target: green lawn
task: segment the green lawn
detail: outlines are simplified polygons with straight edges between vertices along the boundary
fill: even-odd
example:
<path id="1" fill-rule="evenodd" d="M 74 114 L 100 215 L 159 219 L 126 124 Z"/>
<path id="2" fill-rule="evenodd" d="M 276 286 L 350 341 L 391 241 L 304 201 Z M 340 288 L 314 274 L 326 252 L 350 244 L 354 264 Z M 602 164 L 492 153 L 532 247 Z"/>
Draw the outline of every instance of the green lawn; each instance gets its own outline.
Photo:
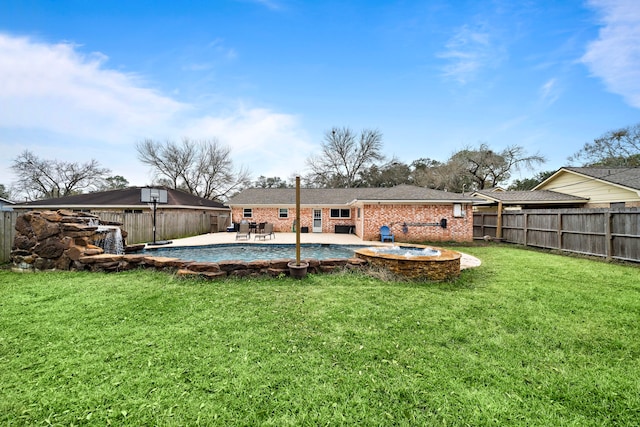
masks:
<path id="1" fill-rule="evenodd" d="M 503 246 L 462 248 L 483 261 L 482 267 L 464 272 L 458 281 L 441 283 L 393 283 L 354 273 L 310 276 L 302 282 L 287 278 L 240 279 L 217 282 L 178 279 L 170 274 L 138 271 L 108 274 L 67 272 L 20 274 L 0 270 L 0 422 L 4 425 L 248 425 L 412 425 L 488 425 L 565 426 L 638 425 L 640 415 L 640 268 L 566 257 Z"/>

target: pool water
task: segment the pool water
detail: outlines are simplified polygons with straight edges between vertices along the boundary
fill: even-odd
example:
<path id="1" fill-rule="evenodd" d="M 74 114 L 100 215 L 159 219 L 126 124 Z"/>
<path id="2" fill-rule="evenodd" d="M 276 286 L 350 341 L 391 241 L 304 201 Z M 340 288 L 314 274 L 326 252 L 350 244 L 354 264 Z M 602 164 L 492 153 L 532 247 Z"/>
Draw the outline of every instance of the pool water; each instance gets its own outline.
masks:
<path id="1" fill-rule="evenodd" d="M 398 246 L 394 246 L 392 247 L 388 247 L 372 248 L 372 251 L 379 254 L 384 254 L 402 256 L 406 258 L 416 257 L 420 256 L 424 256 L 437 257 L 442 253 L 438 250 L 430 247 L 424 247 Z"/>
<path id="2" fill-rule="evenodd" d="M 186 261 L 215 262 L 230 260 L 246 261 L 280 259 L 296 259 L 296 246 L 291 244 L 258 244 L 254 245 L 246 244 L 234 244 L 220 245 L 215 245 L 184 247 L 168 247 L 145 249 L 143 253 L 155 256 L 178 258 Z M 347 245 L 313 244 L 301 244 L 300 259 L 316 259 L 321 260 L 333 258 L 353 258 L 356 250 L 367 246 Z"/>

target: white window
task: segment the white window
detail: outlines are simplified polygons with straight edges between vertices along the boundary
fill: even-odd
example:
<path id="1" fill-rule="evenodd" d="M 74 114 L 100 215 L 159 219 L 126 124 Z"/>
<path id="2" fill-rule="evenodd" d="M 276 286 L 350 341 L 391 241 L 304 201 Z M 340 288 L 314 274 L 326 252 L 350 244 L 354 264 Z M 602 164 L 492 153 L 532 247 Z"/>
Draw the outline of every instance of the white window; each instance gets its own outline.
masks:
<path id="1" fill-rule="evenodd" d="M 252 213 L 252 208 L 244 208 L 243 211 L 243 217 L 246 218 L 251 218 L 253 216 Z"/>
<path id="2" fill-rule="evenodd" d="M 279 218 L 288 218 L 288 209 L 286 208 L 280 208 L 279 211 Z"/>
<path id="3" fill-rule="evenodd" d="M 463 217 L 464 215 L 463 205 L 458 203 L 454 203 L 456 204 L 453 204 L 453 216 L 456 217 Z"/>

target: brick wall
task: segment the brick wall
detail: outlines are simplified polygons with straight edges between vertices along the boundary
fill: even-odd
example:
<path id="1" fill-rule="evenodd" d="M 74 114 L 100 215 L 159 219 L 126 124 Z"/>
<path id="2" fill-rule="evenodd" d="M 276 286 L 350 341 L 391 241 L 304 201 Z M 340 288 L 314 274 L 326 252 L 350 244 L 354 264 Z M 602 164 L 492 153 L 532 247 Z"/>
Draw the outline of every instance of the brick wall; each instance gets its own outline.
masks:
<path id="1" fill-rule="evenodd" d="M 351 208 L 351 218 L 330 218 L 330 208 L 322 208 L 322 233 L 333 233 L 336 225 L 346 225 L 355 226 L 355 233 L 364 240 L 371 240 L 376 241 L 380 239 L 379 228 L 383 225 L 389 226 L 395 236 L 395 240 L 399 242 L 434 241 L 473 241 L 473 226 L 471 205 L 465 206 L 464 217 L 454 218 L 452 205 L 420 205 L 401 204 L 397 205 L 365 205 L 360 208 L 361 218 L 356 217 L 357 208 Z M 274 232 L 291 232 L 295 216 L 295 208 L 288 208 L 288 218 L 279 218 L 279 208 L 263 208 L 253 207 L 251 218 L 243 218 L 243 208 L 232 208 L 232 221 L 237 223 L 244 219 L 253 222 L 269 222 L 274 224 Z M 301 212 L 301 227 L 307 227 L 312 233 L 313 225 L 313 208 L 302 207 Z M 442 218 L 448 219 L 446 230 L 439 226 L 411 225 L 413 223 L 439 223 Z M 404 222 L 410 225 L 403 227 Z"/>
<path id="2" fill-rule="evenodd" d="M 243 208 L 232 208 L 232 222 L 238 223 L 244 219 L 251 222 L 268 222 L 274 224 L 274 231 L 279 232 L 291 232 L 293 229 L 293 225 L 296 215 L 296 208 L 288 208 L 288 218 L 279 218 L 279 208 L 258 208 L 254 207 L 252 210 L 252 217 L 248 218 L 243 218 Z M 321 208 L 322 212 L 322 233 L 333 233 L 335 229 L 335 225 L 355 225 L 354 213 L 355 209 L 351 209 L 351 218 L 330 218 L 331 208 Z M 300 210 L 301 224 L 302 227 L 308 227 L 310 233 L 313 228 L 313 208 L 302 207 Z"/>
<path id="3" fill-rule="evenodd" d="M 397 242 L 436 241 L 473 241 L 473 215 L 471 205 L 466 206 L 463 217 L 453 217 L 453 205 L 407 205 L 365 205 L 362 210 L 363 223 L 361 237 L 365 240 L 379 240 L 380 236 L 379 230 L 382 225 L 389 226 Z M 447 228 L 425 224 L 438 223 L 444 218 L 447 222 Z"/>

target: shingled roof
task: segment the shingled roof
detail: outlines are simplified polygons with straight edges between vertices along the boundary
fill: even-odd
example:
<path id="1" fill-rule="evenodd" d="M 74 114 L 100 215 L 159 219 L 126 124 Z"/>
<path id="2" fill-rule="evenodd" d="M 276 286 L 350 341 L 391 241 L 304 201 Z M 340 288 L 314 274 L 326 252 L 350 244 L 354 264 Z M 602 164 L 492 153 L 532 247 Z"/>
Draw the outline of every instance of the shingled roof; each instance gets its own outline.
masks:
<path id="1" fill-rule="evenodd" d="M 301 203 L 305 205 L 346 205 L 357 201 L 380 202 L 451 202 L 470 203 L 477 200 L 471 196 L 408 185 L 400 185 L 395 187 L 385 188 L 301 188 Z M 295 201 L 295 188 L 248 188 L 230 199 L 228 203 L 230 206 L 237 205 L 251 206 L 262 205 L 294 205 Z"/>
<path id="2" fill-rule="evenodd" d="M 548 190 L 522 191 L 501 191 L 479 190 L 472 193 L 484 199 L 515 205 L 528 204 L 564 204 L 587 203 L 588 199 Z"/>
<path id="3" fill-rule="evenodd" d="M 27 207 L 42 208 L 81 208 L 85 207 L 124 208 L 148 208 L 147 203 L 141 202 L 141 191 L 143 187 L 130 187 L 130 188 L 75 195 L 57 198 L 21 203 L 13 206 L 17 209 Z M 178 190 L 162 187 L 155 187 L 167 190 L 167 204 L 162 204 L 163 207 L 182 208 L 213 208 L 226 209 L 226 206 L 219 202 L 203 198 Z"/>
<path id="4" fill-rule="evenodd" d="M 556 172 L 556 174 L 563 170 L 569 171 L 589 177 L 630 188 L 636 190 L 640 190 L 640 167 L 565 167 Z"/>

